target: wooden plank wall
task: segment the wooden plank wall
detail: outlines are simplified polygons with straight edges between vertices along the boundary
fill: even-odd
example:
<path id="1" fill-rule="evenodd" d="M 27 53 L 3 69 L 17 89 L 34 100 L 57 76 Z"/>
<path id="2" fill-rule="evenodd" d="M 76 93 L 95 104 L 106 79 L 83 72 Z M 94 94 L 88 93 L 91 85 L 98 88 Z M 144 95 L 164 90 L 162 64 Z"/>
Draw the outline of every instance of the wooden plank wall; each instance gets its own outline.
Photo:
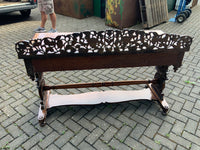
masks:
<path id="1" fill-rule="evenodd" d="M 139 0 L 140 6 L 141 16 L 144 29 L 145 28 L 150 28 L 154 26 L 162 23 L 167 21 L 168 19 L 168 11 L 167 0 Z"/>

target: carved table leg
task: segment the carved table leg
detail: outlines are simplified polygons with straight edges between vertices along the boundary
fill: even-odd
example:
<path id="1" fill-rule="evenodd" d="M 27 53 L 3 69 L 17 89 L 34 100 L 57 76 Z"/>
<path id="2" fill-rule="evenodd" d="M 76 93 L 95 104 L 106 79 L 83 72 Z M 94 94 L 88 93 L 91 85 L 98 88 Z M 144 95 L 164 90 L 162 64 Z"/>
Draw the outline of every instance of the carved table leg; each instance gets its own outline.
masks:
<path id="1" fill-rule="evenodd" d="M 46 124 L 45 119 L 46 121 L 47 111 L 48 106 L 49 108 L 48 103 L 50 92 L 50 90 L 46 90 L 48 91 L 44 91 L 43 99 L 44 103 L 41 102 L 40 105 L 39 109 L 38 118 L 41 128 L 42 127 Z"/>
<path id="2" fill-rule="evenodd" d="M 41 127 L 45 126 L 46 122 L 45 121 L 47 113 L 45 109 L 41 107 L 45 107 L 40 104 L 38 115 L 38 120 Z"/>
<path id="3" fill-rule="evenodd" d="M 36 78 L 37 86 L 40 98 L 41 98 L 41 100 L 39 109 L 38 118 L 40 125 L 40 126 L 44 126 L 46 124 L 45 121 L 47 113 L 47 103 L 49 91 L 46 91 L 44 90 L 45 82 L 43 78 L 43 73 L 36 73 Z"/>
<path id="4" fill-rule="evenodd" d="M 157 71 L 154 77 L 154 80 L 158 81 L 156 82 L 158 83 L 153 83 L 149 85 L 149 87 L 151 90 L 154 98 L 153 99 L 157 100 L 163 110 L 163 113 L 166 114 L 168 112 L 169 106 L 165 100 L 164 98 L 164 94 L 162 93 L 165 87 L 165 80 L 167 80 L 167 76 L 168 66 L 157 66 L 156 69 Z"/>

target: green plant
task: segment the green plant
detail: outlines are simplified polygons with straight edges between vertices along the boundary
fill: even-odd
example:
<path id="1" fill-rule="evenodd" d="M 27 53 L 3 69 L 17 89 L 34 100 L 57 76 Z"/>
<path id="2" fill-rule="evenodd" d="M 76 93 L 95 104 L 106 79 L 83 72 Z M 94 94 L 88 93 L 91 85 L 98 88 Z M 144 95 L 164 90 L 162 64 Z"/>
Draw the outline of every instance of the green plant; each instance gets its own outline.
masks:
<path id="1" fill-rule="evenodd" d="M 169 138 L 170 136 L 170 134 L 166 134 L 166 137 Z"/>
<path id="2" fill-rule="evenodd" d="M 186 80 L 185 83 L 195 85 L 197 83 L 193 82 Z"/>
<path id="3" fill-rule="evenodd" d="M 156 144 L 160 144 L 160 141 L 156 140 L 155 141 Z"/>

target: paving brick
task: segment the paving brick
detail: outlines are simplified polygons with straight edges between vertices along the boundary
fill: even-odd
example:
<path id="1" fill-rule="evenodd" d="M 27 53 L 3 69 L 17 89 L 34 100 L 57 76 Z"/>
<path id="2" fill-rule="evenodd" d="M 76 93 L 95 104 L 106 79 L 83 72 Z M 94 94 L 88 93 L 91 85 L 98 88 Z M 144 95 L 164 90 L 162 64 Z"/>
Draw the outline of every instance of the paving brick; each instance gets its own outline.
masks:
<path id="1" fill-rule="evenodd" d="M 75 147 L 70 143 L 66 143 L 62 148 L 62 150 L 79 150 Z"/>
<path id="2" fill-rule="evenodd" d="M 104 132 L 104 133 L 101 137 L 101 138 L 103 141 L 103 142 L 107 143 L 113 138 L 117 131 L 117 129 L 115 127 L 111 126 Z"/>
<path id="3" fill-rule="evenodd" d="M 6 137 L 1 138 L 0 143 L 0 148 L 7 146 L 11 145 L 9 144 L 12 140 L 13 142 L 13 138 L 9 135 L 4 136 Z"/>
<path id="4" fill-rule="evenodd" d="M 109 126 L 109 124 L 103 120 L 97 117 L 95 117 L 92 121 L 94 124 L 104 130 L 106 130 Z"/>
<path id="5" fill-rule="evenodd" d="M 200 101 L 196 101 L 196 102 L 194 106 L 195 108 L 200 109 Z"/>
<path id="6" fill-rule="evenodd" d="M 118 119 L 118 120 L 122 121 L 124 125 L 128 125 L 132 128 L 134 128 L 136 126 L 136 122 L 129 118 L 123 115 L 120 115 Z"/>
<path id="7" fill-rule="evenodd" d="M 13 116 L 8 118 L 8 119 L 3 122 L 2 123 L 1 125 L 5 127 L 6 127 L 12 123 L 13 123 L 21 117 L 19 114 L 17 114 L 13 115 Z"/>
<path id="8" fill-rule="evenodd" d="M 104 120 L 110 124 L 114 126 L 119 129 L 120 128 L 122 127 L 123 123 L 118 120 L 119 119 L 116 119 L 111 116 L 107 116 Z"/>
<path id="9" fill-rule="evenodd" d="M 52 128 L 60 134 L 63 134 L 63 131 L 64 133 L 67 129 L 64 125 L 56 120 L 54 121 L 49 125 L 52 127 Z"/>
<path id="10" fill-rule="evenodd" d="M 25 115 L 30 112 L 28 111 L 30 110 L 26 110 L 28 109 L 26 108 L 22 105 L 20 105 L 15 108 L 18 112 L 20 114 L 24 116 Z"/>
<path id="11" fill-rule="evenodd" d="M 48 147 L 46 148 L 49 150 L 58 150 L 60 149 L 53 144 L 52 144 Z"/>
<path id="12" fill-rule="evenodd" d="M 123 111 L 125 112 L 121 113 L 127 117 L 130 117 L 136 110 L 138 108 L 134 107 L 136 106 L 130 105 Z"/>
<path id="13" fill-rule="evenodd" d="M 200 129 L 196 131 L 196 135 L 199 137 L 200 137 Z"/>
<path id="14" fill-rule="evenodd" d="M 195 134 L 197 128 L 198 122 L 194 121 L 190 119 L 189 119 L 186 125 L 185 130 L 191 133 Z"/>
<path id="15" fill-rule="evenodd" d="M 37 134 L 30 138 L 24 143 L 23 143 L 22 147 L 23 145 L 24 149 L 30 149 L 36 144 L 40 142 L 42 142 L 43 138 L 44 140 L 44 135 L 40 134 L 42 133 L 37 133 Z"/>
<path id="16" fill-rule="evenodd" d="M 192 88 L 191 92 L 197 94 L 199 94 L 200 92 L 199 87 L 195 87 L 193 88 Z"/>
<path id="17" fill-rule="evenodd" d="M 16 101 L 14 98 L 7 98 L 9 99 L 5 99 L 7 100 L 0 103 L 0 108 L 2 109 L 8 105 L 11 104 Z M 0 96 L 0 97 L 2 100 L 3 98 Z M 9 113 L 10 113 L 10 112 L 9 111 Z"/>
<path id="18" fill-rule="evenodd" d="M 118 106 L 114 109 L 110 115 L 115 118 L 116 118 L 123 112 L 125 108 L 124 109 L 123 105 L 120 105 Z"/>
<path id="19" fill-rule="evenodd" d="M 192 144 L 191 146 L 191 150 L 196 150 L 200 149 L 200 146 L 195 144 Z"/>
<path id="20" fill-rule="evenodd" d="M 165 135 L 169 133 L 172 127 L 172 125 L 171 124 L 167 122 L 163 122 L 162 126 L 161 124 L 159 131 L 157 132 L 160 133 L 160 134 L 165 136 Z"/>
<path id="21" fill-rule="evenodd" d="M 188 149 L 190 149 L 191 142 L 182 137 L 178 135 L 172 134 L 173 133 L 169 134 L 169 137 L 168 138 L 173 141 L 182 146 Z"/>
<path id="22" fill-rule="evenodd" d="M 150 123 L 150 124 L 145 131 L 144 134 L 145 135 L 150 138 L 153 138 L 158 131 L 159 127 L 159 126 L 153 123 Z"/>
<path id="23" fill-rule="evenodd" d="M 159 144 L 163 145 L 168 148 L 171 149 L 175 149 L 176 145 L 176 143 L 171 141 L 166 137 L 161 136 L 157 134 L 154 139 L 155 142 Z"/>
<path id="24" fill-rule="evenodd" d="M 180 121 L 176 121 L 172 129 L 173 132 L 177 135 L 181 135 L 185 127 L 185 123 L 184 123 Z"/>
<path id="25" fill-rule="evenodd" d="M 113 109 L 110 107 L 105 107 L 98 115 L 99 118 L 104 119 L 111 113 Z M 108 106 L 112 106 L 110 105 L 112 104 L 108 105 Z"/>
<path id="26" fill-rule="evenodd" d="M 165 120 L 167 119 L 162 117 L 164 116 L 161 117 L 164 119 L 161 119 L 158 117 L 157 116 L 146 113 L 144 116 L 144 118 L 149 120 L 149 123 L 153 122 L 154 123 L 158 125 L 161 125 L 163 121 L 164 120 Z"/>
<path id="27" fill-rule="evenodd" d="M 143 144 L 147 146 L 145 147 L 149 147 L 151 149 L 156 149 L 154 150 L 161 149 L 161 145 L 159 144 L 158 144 L 150 138 L 147 137 L 143 135 L 142 136 L 139 141 Z"/>
<path id="28" fill-rule="evenodd" d="M 141 137 L 145 130 L 146 129 L 145 126 L 141 125 L 142 124 L 137 124 L 130 135 L 132 137 L 135 139 L 139 139 Z"/>
<path id="29" fill-rule="evenodd" d="M 81 130 L 82 127 L 78 124 L 72 120 L 67 120 L 64 124 L 65 126 L 71 130 L 76 133 Z"/>
<path id="30" fill-rule="evenodd" d="M 82 118 L 87 112 L 85 109 L 82 109 L 80 110 L 72 116 L 72 119 L 76 122 Z"/>
<path id="31" fill-rule="evenodd" d="M 135 114 L 142 116 L 144 115 L 148 108 L 148 106 L 142 104 L 135 112 Z"/>
<path id="32" fill-rule="evenodd" d="M 130 126 L 124 125 L 118 132 L 115 137 L 121 141 L 124 141 L 130 133 L 132 130 L 132 128 L 128 127 Z"/>
<path id="33" fill-rule="evenodd" d="M 194 103 L 189 101 L 186 101 L 183 108 L 188 111 L 191 112 L 194 106 Z"/>
<path id="34" fill-rule="evenodd" d="M 0 133 L 0 138 L 4 137 L 4 136 L 8 134 L 6 133 L 10 131 L 8 129 L 8 131 L 4 129 L 4 128 L 0 126 L 0 131 L 1 135 Z"/>
<path id="35" fill-rule="evenodd" d="M 170 149 L 166 147 L 162 147 L 162 150 L 170 150 Z"/>
<path id="36" fill-rule="evenodd" d="M 100 140 L 97 140 L 93 146 L 94 147 L 98 150 L 110 150 L 111 149 L 108 144 L 105 143 Z"/>
<path id="37" fill-rule="evenodd" d="M 176 149 L 177 150 L 187 150 L 187 149 L 179 145 L 178 145 Z"/>
<path id="38" fill-rule="evenodd" d="M 146 119 L 142 117 L 135 114 L 134 113 L 131 117 L 133 120 L 145 126 L 147 126 L 149 124 L 149 120 Z"/>
<path id="39" fill-rule="evenodd" d="M 180 113 L 180 111 L 181 111 L 183 107 L 183 103 L 178 102 L 174 102 L 176 103 L 172 106 L 171 110 L 176 111 L 174 112 Z"/>
<path id="40" fill-rule="evenodd" d="M 85 118 L 89 120 L 93 119 L 99 112 L 100 110 L 96 108 L 94 109 L 93 109 L 85 115 Z"/>
<path id="41" fill-rule="evenodd" d="M 200 138 L 192 134 L 185 131 L 184 131 L 182 135 L 182 136 L 195 144 L 199 146 L 200 146 L 200 142 L 199 144 Z"/>
<path id="42" fill-rule="evenodd" d="M 22 127 L 21 125 L 21 129 L 30 137 L 36 134 L 38 131 L 34 126 L 29 123 L 25 123 Z"/>
<path id="43" fill-rule="evenodd" d="M 114 138 L 113 138 L 109 144 L 112 149 L 119 150 L 123 150 L 121 149 L 126 150 L 131 150 L 131 148 L 127 146 L 123 143 L 120 142 Z"/>
<path id="44" fill-rule="evenodd" d="M 80 119 L 78 123 L 87 130 L 90 131 L 94 130 L 96 127 L 96 125 L 95 125 L 86 119 L 84 118 L 81 119 L 81 121 Z"/>
<path id="45" fill-rule="evenodd" d="M 90 145 L 87 143 L 83 141 L 78 147 L 79 149 L 84 150 L 95 150 L 95 148 L 94 148 Z"/>
<path id="46" fill-rule="evenodd" d="M 11 125 L 7 127 L 7 131 L 12 135 L 12 137 L 16 138 L 24 133 L 23 132 L 16 124 L 11 124 Z M 5 132 L 0 132 L 3 133 Z"/>
<path id="47" fill-rule="evenodd" d="M 16 111 L 9 105 L 6 106 L 2 108 L 4 109 L 2 109 L 5 114 L 9 117 L 10 117 L 15 114 L 16 114 Z"/>
<path id="48" fill-rule="evenodd" d="M 59 135 L 54 131 L 55 132 L 51 132 L 51 134 L 50 134 L 43 139 L 39 144 L 39 146 L 43 149 L 47 148 L 47 147 L 59 137 Z"/>
<path id="49" fill-rule="evenodd" d="M 16 138 L 10 143 L 9 144 L 10 148 L 13 149 L 17 148 L 17 147 L 21 146 L 21 144 L 25 142 L 28 138 L 25 134 L 23 134 L 21 135 Z"/>
<path id="50" fill-rule="evenodd" d="M 158 106 L 154 104 L 155 105 L 151 105 L 147 111 L 148 112 L 144 115 L 146 116 L 147 114 L 153 116 L 155 116 L 159 110 L 159 107 Z"/>
<path id="51" fill-rule="evenodd" d="M 89 132 L 84 129 L 83 129 L 79 132 L 70 140 L 72 144 L 76 146 L 80 144 L 89 134 Z"/>
<path id="52" fill-rule="evenodd" d="M 71 118 L 71 117 L 74 113 L 74 111 L 72 110 L 66 110 L 66 112 L 59 116 L 57 119 L 59 122 L 63 123 L 69 119 Z M 69 107 L 68 109 L 70 109 Z"/>
<path id="53" fill-rule="evenodd" d="M 187 122 L 188 118 L 185 116 L 180 114 L 173 111 L 170 111 L 170 113 L 168 115 L 177 119 L 180 121 L 185 122 Z"/>
<path id="54" fill-rule="evenodd" d="M 94 131 L 86 137 L 88 138 L 84 139 L 90 144 L 93 145 L 96 140 L 102 135 L 104 131 L 102 129 L 98 128 L 94 129 L 96 130 L 92 130 Z"/>
<path id="55" fill-rule="evenodd" d="M 196 121 L 199 121 L 199 116 L 196 115 L 191 113 L 192 112 L 190 112 L 183 110 L 182 109 L 181 114 L 187 117 Z"/>
<path id="56" fill-rule="evenodd" d="M 196 98 L 194 98 L 188 95 L 184 94 L 181 93 L 179 96 L 181 98 L 185 100 L 190 101 L 195 103 L 196 102 Z"/>
<path id="57" fill-rule="evenodd" d="M 54 142 L 56 146 L 60 148 L 64 146 L 62 145 L 65 145 L 74 135 L 75 134 L 71 131 L 69 130 L 65 132 L 64 132 L 62 136 L 60 136 L 60 138 Z"/>
<path id="58" fill-rule="evenodd" d="M 140 150 L 146 149 L 144 145 L 135 140 L 135 139 L 128 137 L 125 141 L 124 143 L 130 147 L 131 149 L 135 149 Z"/>
<path id="59" fill-rule="evenodd" d="M 177 95 L 171 94 L 170 93 L 169 98 L 179 102 L 182 103 L 183 103 L 187 100 L 186 99 L 179 96 Z"/>
<path id="60" fill-rule="evenodd" d="M 26 97 L 23 97 L 18 100 L 14 99 L 16 100 L 10 104 L 12 108 L 13 107 L 14 108 L 24 103 L 27 99 Z"/>

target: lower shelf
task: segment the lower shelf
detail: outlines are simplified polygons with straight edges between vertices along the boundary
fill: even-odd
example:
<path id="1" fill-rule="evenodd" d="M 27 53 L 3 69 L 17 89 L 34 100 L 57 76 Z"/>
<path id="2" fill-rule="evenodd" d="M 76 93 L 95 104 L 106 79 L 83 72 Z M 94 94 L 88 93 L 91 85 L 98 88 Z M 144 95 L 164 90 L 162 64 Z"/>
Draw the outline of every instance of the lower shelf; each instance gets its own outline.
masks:
<path id="1" fill-rule="evenodd" d="M 80 94 L 68 95 L 54 95 L 50 94 L 48 97 L 50 98 L 47 101 L 47 108 L 50 108 L 58 106 L 69 105 L 93 105 L 103 103 L 113 103 L 124 102 L 128 101 L 145 99 L 146 100 L 151 100 L 152 98 L 152 94 L 150 89 L 145 89 L 141 90 L 127 91 L 117 90 L 103 91 L 93 92 L 89 92 Z"/>

